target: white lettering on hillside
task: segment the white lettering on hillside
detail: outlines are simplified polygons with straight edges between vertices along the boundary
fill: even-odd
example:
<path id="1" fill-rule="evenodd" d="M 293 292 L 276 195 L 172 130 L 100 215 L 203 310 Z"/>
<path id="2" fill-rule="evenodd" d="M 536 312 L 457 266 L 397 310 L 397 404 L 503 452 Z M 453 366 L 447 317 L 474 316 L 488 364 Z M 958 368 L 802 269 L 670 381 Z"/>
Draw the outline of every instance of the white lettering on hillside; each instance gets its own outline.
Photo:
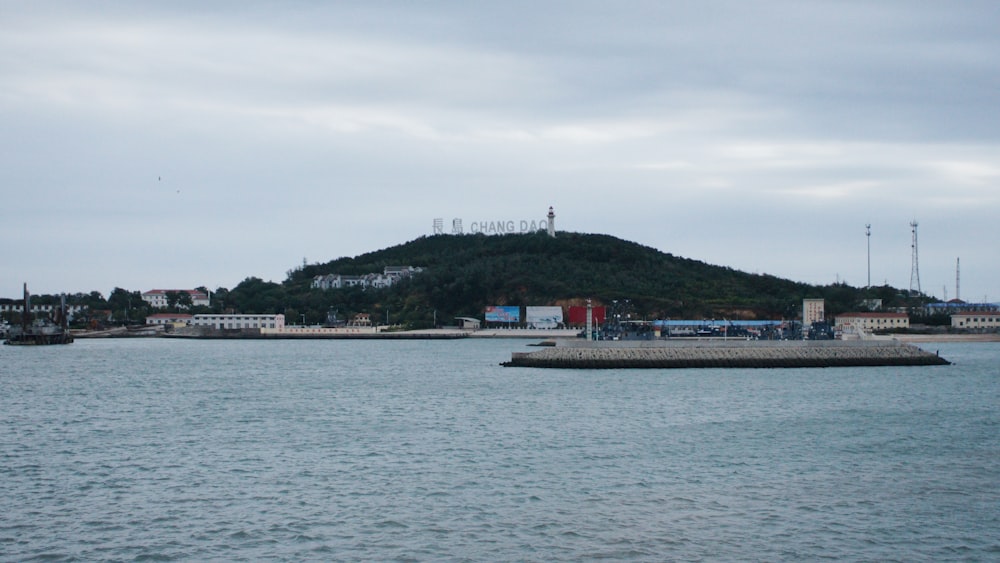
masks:
<path id="1" fill-rule="evenodd" d="M 547 217 L 537 221 L 528 219 L 514 220 L 477 221 L 468 224 L 468 232 L 472 234 L 484 234 L 491 235 L 525 233 L 548 229 Z M 436 217 L 433 221 L 433 234 L 444 234 L 444 220 Z M 462 227 L 463 220 L 455 217 L 452 221 L 452 234 L 464 234 Z"/>

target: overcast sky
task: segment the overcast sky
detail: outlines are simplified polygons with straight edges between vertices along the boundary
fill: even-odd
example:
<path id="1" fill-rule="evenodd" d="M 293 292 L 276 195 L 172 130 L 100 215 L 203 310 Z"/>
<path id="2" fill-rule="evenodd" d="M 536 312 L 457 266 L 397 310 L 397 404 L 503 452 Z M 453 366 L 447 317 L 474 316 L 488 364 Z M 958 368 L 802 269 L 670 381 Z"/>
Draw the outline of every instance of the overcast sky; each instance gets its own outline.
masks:
<path id="1" fill-rule="evenodd" d="M 911 285 L 911 221 L 918 221 L 920 289 L 937 297 L 956 297 L 956 260 L 961 258 L 961 299 L 1000 302 L 1000 2 L 827 1 L 441 2 L 64 2 L 0 0 L 0 193 L 3 197 L 0 297 L 20 297 L 22 281 L 35 293 L 234 286 L 248 276 L 283 282 L 289 269 L 393 246 L 433 232 L 434 219 L 464 222 L 540 220 L 553 205 L 558 230 L 608 234 L 691 259 L 809 283 L 867 285 L 869 223 L 872 284 Z"/>

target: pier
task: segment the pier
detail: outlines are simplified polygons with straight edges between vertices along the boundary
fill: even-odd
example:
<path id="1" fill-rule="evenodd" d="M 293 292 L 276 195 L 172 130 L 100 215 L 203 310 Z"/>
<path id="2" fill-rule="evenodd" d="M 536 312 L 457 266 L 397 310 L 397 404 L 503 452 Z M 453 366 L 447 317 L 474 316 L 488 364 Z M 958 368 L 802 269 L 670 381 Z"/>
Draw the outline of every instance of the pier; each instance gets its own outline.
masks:
<path id="1" fill-rule="evenodd" d="M 500 364 L 507 367 L 565 368 L 588 369 L 655 368 L 765 368 L 950 365 L 947 360 L 913 345 L 895 341 L 706 341 L 675 341 L 623 342 L 554 341 L 551 345 L 536 351 L 524 353 L 513 353 L 510 361 Z"/>

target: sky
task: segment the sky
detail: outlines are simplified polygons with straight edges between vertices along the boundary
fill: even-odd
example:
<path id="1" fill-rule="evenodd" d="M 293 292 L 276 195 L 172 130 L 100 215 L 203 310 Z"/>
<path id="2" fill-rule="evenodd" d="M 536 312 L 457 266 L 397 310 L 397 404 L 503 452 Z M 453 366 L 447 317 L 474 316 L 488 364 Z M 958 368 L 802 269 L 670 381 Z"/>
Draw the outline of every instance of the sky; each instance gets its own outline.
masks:
<path id="1" fill-rule="evenodd" d="M 22 282 L 34 293 L 233 287 L 249 276 L 281 283 L 293 268 L 387 248 L 433 233 L 438 218 L 448 234 L 457 218 L 465 231 L 482 222 L 541 220 L 552 205 L 559 231 L 606 234 L 711 264 L 813 284 L 884 285 L 907 289 L 913 284 L 911 222 L 917 222 L 919 289 L 939 298 L 1000 302 L 1000 3 L 993 0 L 953 2 L 810 0 L 406 2 L 401 1 L 65 2 L 0 0 L 0 188 L 5 210 L 0 219 L 0 297 L 20 297 Z"/>

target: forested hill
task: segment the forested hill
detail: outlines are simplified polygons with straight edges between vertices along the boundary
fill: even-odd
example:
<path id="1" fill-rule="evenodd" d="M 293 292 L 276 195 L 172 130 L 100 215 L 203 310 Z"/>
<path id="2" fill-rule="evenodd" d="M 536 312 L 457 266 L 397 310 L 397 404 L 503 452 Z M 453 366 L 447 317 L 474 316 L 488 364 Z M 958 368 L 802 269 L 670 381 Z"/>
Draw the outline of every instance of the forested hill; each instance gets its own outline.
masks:
<path id="1" fill-rule="evenodd" d="M 799 313 L 803 297 L 826 297 L 828 312 L 840 312 L 857 307 L 861 291 L 844 285 L 818 287 L 765 275 L 755 275 L 680 257 L 607 235 L 559 232 L 556 238 L 540 233 L 500 235 L 436 235 L 351 258 L 342 258 L 323 264 L 308 265 L 292 271 L 282 285 L 250 278 L 220 297 L 229 305 L 245 312 L 284 312 L 291 323 L 306 315 L 306 322 L 321 322 L 329 309 L 337 309 L 341 320 L 363 311 L 380 321 L 389 317 L 392 322 L 417 326 L 429 325 L 433 318 L 448 324 L 455 315 L 481 318 L 485 305 L 579 305 L 590 297 L 597 306 L 627 299 L 638 316 L 648 318 L 789 318 Z M 359 275 L 382 272 L 386 266 L 420 266 L 424 271 L 388 289 L 310 289 L 313 277 L 323 274 Z M 885 295 L 896 296 L 896 290 L 884 287 Z"/>

